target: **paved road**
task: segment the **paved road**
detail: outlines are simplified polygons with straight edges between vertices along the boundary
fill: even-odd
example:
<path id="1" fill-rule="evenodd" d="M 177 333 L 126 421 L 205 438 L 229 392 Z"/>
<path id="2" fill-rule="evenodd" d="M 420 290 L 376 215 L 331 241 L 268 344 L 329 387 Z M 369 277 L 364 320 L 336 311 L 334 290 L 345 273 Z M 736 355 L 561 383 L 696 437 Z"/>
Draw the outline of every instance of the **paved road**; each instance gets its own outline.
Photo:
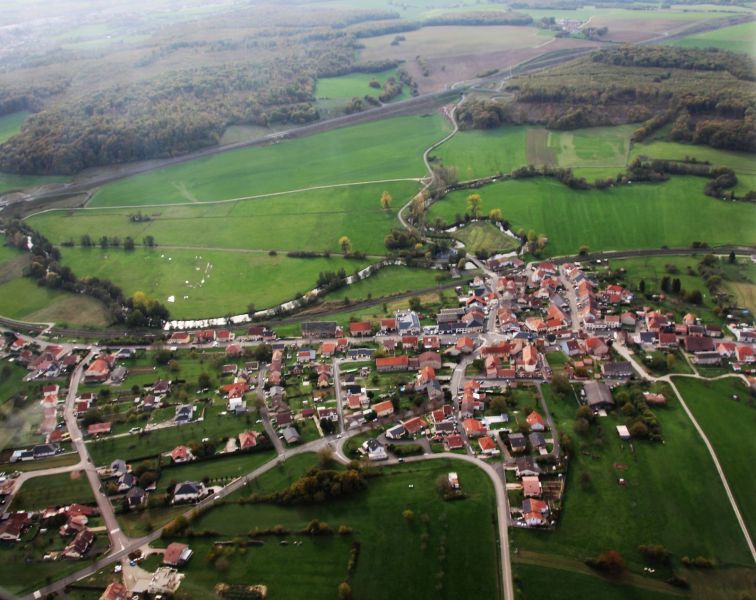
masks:
<path id="1" fill-rule="evenodd" d="M 263 423 L 265 431 L 278 455 L 282 455 L 285 450 L 282 442 L 272 425 L 268 408 L 265 399 L 265 390 L 264 385 L 265 381 L 266 367 L 261 365 L 258 374 L 258 379 L 256 393 L 257 397 L 262 403 L 259 413 Z"/>

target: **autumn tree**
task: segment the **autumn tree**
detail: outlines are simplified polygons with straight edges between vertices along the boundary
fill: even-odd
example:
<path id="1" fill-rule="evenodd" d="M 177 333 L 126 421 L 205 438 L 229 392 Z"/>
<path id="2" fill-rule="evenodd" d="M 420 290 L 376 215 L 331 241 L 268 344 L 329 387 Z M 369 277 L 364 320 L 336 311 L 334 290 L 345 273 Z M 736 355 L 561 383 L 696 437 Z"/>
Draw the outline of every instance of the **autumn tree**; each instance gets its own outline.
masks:
<path id="1" fill-rule="evenodd" d="M 345 255 L 349 253 L 351 249 L 351 240 L 346 236 L 341 236 L 338 243 L 342 251 Z"/>
<path id="2" fill-rule="evenodd" d="M 502 221 L 503 218 L 501 209 L 499 208 L 493 208 L 489 213 L 489 219 L 492 221 Z"/>
<path id="3" fill-rule="evenodd" d="M 387 191 L 384 191 L 381 196 L 380 200 L 380 204 L 383 209 L 387 211 L 391 208 L 392 198 L 391 194 Z"/>
<path id="4" fill-rule="evenodd" d="M 481 198 L 480 194 L 475 193 L 468 195 L 467 199 L 468 205 L 468 211 L 473 218 L 477 218 L 480 214 L 481 208 Z"/>

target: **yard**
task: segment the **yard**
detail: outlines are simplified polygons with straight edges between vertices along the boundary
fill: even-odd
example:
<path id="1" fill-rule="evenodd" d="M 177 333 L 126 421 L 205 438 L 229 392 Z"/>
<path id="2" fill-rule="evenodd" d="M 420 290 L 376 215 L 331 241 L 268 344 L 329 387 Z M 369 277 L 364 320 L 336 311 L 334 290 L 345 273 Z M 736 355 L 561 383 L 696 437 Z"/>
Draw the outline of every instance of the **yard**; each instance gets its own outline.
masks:
<path id="1" fill-rule="evenodd" d="M 88 479 L 82 470 L 73 472 L 37 477 L 25 481 L 14 497 L 10 510 L 37 510 L 52 506 L 62 506 L 74 503 L 94 503 L 94 497 Z"/>

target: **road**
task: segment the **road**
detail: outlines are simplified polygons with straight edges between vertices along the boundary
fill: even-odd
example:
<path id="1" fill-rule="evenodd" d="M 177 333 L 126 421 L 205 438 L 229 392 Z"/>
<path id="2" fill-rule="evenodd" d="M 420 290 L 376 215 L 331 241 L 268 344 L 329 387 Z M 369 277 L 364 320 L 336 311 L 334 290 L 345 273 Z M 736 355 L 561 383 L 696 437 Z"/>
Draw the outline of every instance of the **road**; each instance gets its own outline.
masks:
<path id="1" fill-rule="evenodd" d="M 264 385 L 267 368 L 261 364 L 258 373 L 258 378 L 256 392 L 257 399 L 260 403 L 259 415 L 263 422 L 266 433 L 278 455 L 282 455 L 285 449 L 282 442 L 272 425 L 266 401 L 266 397 Z"/>

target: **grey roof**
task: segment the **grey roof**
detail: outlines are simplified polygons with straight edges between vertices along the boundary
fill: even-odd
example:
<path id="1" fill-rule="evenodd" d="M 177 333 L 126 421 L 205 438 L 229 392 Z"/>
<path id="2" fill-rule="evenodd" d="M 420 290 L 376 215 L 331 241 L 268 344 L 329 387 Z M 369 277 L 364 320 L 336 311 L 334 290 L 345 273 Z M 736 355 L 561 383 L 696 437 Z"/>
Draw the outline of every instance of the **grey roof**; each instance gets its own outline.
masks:
<path id="1" fill-rule="evenodd" d="M 174 495 L 198 494 L 201 490 L 201 484 L 196 482 L 189 481 L 178 484 L 174 490 Z"/>
<path id="2" fill-rule="evenodd" d="M 626 361 L 619 361 L 615 362 L 611 362 L 602 364 L 602 373 L 607 377 L 628 377 L 633 374 L 633 369 L 630 363 Z"/>
<path id="3" fill-rule="evenodd" d="M 529 441 L 531 446 L 535 447 L 546 446 L 545 436 L 540 432 L 531 432 L 528 436 Z"/>
<path id="4" fill-rule="evenodd" d="M 520 456 L 515 459 L 516 465 L 519 472 L 528 471 L 536 473 L 541 473 L 542 471 L 533 458 L 529 456 Z"/>
<path id="5" fill-rule="evenodd" d="M 597 381 L 589 381 L 584 384 L 587 402 L 590 407 L 609 406 L 614 405 L 614 400 L 612 396 L 610 388 L 605 383 Z"/>
<path id="6" fill-rule="evenodd" d="M 335 337 L 338 324 L 335 322 L 324 321 L 320 322 L 302 322 L 301 327 L 302 335 L 306 337 Z"/>
<path id="7" fill-rule="evenodd" d="M 369 452 L 373 452 L 382 448 L 384 447 L 375 439 L 368 439 L 365 443 L 365 447 Z"/>
<path id="8" fill-rule="evenodd" d="M 301 437 L 298 431 L 292 426 L 289 426 L 283 429 L 282 434 L 284 438 L 287 443 L 296 443 L 301 441 Z"/>

